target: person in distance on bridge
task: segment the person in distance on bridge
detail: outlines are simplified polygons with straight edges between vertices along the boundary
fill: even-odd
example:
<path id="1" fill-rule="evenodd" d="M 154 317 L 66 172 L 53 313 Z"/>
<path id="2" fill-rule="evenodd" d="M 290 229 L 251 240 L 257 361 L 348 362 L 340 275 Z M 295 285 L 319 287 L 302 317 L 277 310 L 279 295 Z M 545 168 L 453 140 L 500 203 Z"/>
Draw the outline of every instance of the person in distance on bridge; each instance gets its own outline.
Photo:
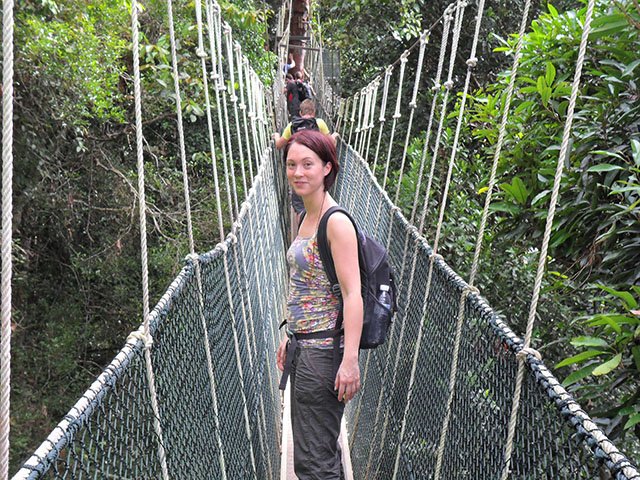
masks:
<path id="1" fill-rule="evenodd" d="M 316 118 L 316 106 L 314 101 L 310 99 L 306 99 L 300 103 L 300 117 L 294 117 L 290 123 L 286 126 L 281 136 L 277 131 L 272 137 L 274 139 L 276 148 L 281 149 L 285 146 L 293 134 L 299 131 L 306 130 L 316 130 L 330 136 L 331 139 L 335 146 L 338 135 L 337 131 L 330 135 L 329 128 L 324 120 L 320 118 Z M 296 193 L 292 191 L 291 196 L 292 205 L 296 214 L 300 214 L 304 207 L 302 200 Z"/>
<path id="2" fill-rule="evenodd" d="M 341 453 L 337 443 L 345 404 L 352 399 L 360 389 L 360 373 L 358 361 L 359 345 L 363 320 L 363 312 L 356 231 L 348 217 L 340 212 L 330 216 L 327 225 L 328 242 L 334 261 L 340 289 L 340 294 L 333 291 L 324 270 L 318 247 L 317 236 L 318 225 L 324 213 L 337 203 L 327 191 L 334 183 L 339 168 L 335 146 L 330 136 L 311 130 L 304 130 L 293 134 L 285 149 L 287 178 L 291 187 L 303 200 L 306 213 L 299 227 L 298 234 L 286 254 L 289 267 L 289 295 L 287 305 L 287 337 L 282 341 L 277 351 L 277 366 L 283 373 L 282 389 L 288 372 L 291 379 L 291 409 L 294 451 L 294 469 L 299 480 L 338 480 L 342 478 Z M 343 315 L 343 330 L 335 330 L 339 313 Z M 334 349 L 334 337 L 340 347 Z"/>
<path id="3" fill-rule="evenodd" d="M 330 131 L 326 123 L 323 119 L 316 117 L 316 103 L 311 99 L 305 99 L 300 103 L 299 116 L 293 117 L 292 121 L 286 126 L 281 135 L 277 132 L 272 135 L 277 149 L 282 149 L 287 143 L 293 134 L 300 130 L 310 129 L 319 131 L 329 136 Z M 335 146 L 338 133 L 335 132 L 330 135 Z"/>

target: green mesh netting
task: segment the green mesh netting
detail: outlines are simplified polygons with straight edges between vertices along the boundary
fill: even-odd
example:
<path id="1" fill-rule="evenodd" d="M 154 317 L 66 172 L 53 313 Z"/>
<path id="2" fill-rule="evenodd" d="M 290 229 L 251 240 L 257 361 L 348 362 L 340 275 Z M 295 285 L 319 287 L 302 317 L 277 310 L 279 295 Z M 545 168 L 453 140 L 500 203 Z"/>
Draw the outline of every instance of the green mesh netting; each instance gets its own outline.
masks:
<path id="1" fill-rule="evenodd" d="M 362 229 L 383 240 L 389 239 L 389 253 L 397 273 L 405 272 L 401 285 L 398 309 L 389 341 L 384 345 L 361 355 L 361 370 L 365 376 L 362 394 L 347 410 L 354 478 L 392 478 L 398 447 L 401 452 L 397 479 L 433 478 L 438 445 L 448 397 L 454 338 L 460 298 L 466 284 L 442 259 L 435 259 L 430 293 L 426 296 L 431 249 L 416 233 L 377 185 L 364 161 L 350 148 L 342 146 L 344 169 L 335 185 L 339 201 L 352 212 Z M 443 461 L 442 479 L 500 479 L 517 368 L 515 354 L 523 344 L 479 295 L 468 295 L 453 406 Z M 512 462 L 512 479 L 559 479 L 598 478 L 598 469 L 603 469 L 618 479 L 640 478 L 623 454 L 611 455 L 604 452 L 612 444 L 569 409 L 573 401 L 540 361 L 530 358 L 523 390 Z M 424 328 L 420 350 L 417 354 L 417 367 L 412 400 L 406 420 L 406 430 L 402 444 L 398 445 L 420 323 Z M 416 265 L 411 294 L 407 291 L 414 255 Z M 409 235 L 409 252 L 402 252 Z"/>
<path id="2" fill-rule="evenodd" d="M 154 341 L 152 355 L 164 444 L 170 477 L 195 479 L 222 478 L 221 461 L 224 457 L 227 478 L 276 478 L 279 473 L 280 414 L 281 408 L 274 354 L 277 340 L 277 327 L 282 317 L 286 271 L 284 255 L 284 183 L 279 156 L 268 152 L 258 177 L 231 236 L 213 251 L 199 257 L 203 283 L 204 314 L 209 336 L 219 416 L 215 417 L 199 306 L 200 298 L 194 263 L 189 260 L 154 310 L 151 326 Z M 157 437 L 154 431 L 142 342 L 129 342 L 34 455 L 23 466 L 15 478 L 47 478 L 144 479 L 161 478 Z M 230 304 L 225 277 L 225 258 L 230 279 L 233 309 Z"/>

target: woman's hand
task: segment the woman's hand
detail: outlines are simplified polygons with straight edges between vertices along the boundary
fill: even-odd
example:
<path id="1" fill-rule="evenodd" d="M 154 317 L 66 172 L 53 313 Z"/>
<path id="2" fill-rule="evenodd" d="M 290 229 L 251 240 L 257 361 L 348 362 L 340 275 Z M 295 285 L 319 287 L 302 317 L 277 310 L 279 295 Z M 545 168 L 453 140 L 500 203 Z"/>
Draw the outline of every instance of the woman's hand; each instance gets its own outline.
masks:
<path id="1" fill-rule="evenodd" d="M 346 403 L 352 399 L 360 389 L 360 373 L 357 355 L 351 359 L 344 358 L 338 370 L 335 382 L 335 388 L 338 393 L 338 400 Z"/>
<path id="2" fill-rule="evenodd" d="M 281 342 L 276 353 L 277 353 L 277 366 L 280 371 L 283 371 L 286 359 L 287 351 L 287 347 L 289 339 L 286 336 Z"/>

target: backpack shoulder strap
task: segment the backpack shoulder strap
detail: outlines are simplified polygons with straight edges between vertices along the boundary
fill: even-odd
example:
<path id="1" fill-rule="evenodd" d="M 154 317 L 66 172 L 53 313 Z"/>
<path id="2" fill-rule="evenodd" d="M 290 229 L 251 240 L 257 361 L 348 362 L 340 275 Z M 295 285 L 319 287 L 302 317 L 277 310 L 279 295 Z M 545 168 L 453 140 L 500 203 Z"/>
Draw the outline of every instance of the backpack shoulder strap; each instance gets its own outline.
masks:
<path id="1" fill-rule="evenodd" d="M 353 224 L 356 231 L 356 236 L 358 236 L 358 231 L 355 222 L 349 213 L 343 208 L 339 206 L 335 206 L 328 209 L 322 217 L 318 226 L 317 238 L 320 257 L 324 267 L 325 271 L 334 291 L 337 287 L 338 281 L 332 256 L 328 243 L 327 226 L 329 218 L 333 213 L 340 212 L 347 216 Z"/>

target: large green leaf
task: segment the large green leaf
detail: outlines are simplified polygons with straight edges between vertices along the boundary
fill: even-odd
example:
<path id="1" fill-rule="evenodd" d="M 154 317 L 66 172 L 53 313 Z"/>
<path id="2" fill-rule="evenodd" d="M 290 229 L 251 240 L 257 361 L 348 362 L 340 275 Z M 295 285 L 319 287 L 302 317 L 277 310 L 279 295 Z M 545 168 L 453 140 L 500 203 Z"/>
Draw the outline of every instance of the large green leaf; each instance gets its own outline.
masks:
<path id="1" fill-rule="evenodd" d="M 640 423 L 640 412 L 631 416 L 627 422 L 625 423 L 624 428 L 626 430 L 631 428 Z"/>
<path id="2" fill-rule="evenodd" d="M 603 285 L 598 285 L 601 289 L 621 299 L 625 304 L 628 309 L 633 309 L 638 308 L 638 304 L 631 293 L 623 291 L 619 291 L 607 286 Z"/>
<path id="3" fill-rule="evenodd" d="M 619 353 L 606 362 L 603 363 L 594 369 L 592 373 L 595 376 L 599 376 L 604 375 L 609 373 L 620 365 L 622 359 L 622 355 L 623 354 Z"/>
<path id="4" fill-rule="evenodd" d="M 563 386 L 566 387 L 575 383 L 583 379 L 592 374 L 593 370 L 598 366 L 596 364 L 592 364 L 574 372 L 565 378 L 565 379 L 562 383 Z"/>
<path id="5" fill-rule="evenodd" d="M 584 362 L 584 361 L 602 354 L 607 353 L 601 350 L 588 350 L 568 358 L 556 364 L 554 368 L 559 368 L 570 365 Z"/>
<path id="6" fill-rule="evenodd" d="M 608 172 L 616 170 L 623 170 L 623 167 L 617 165 L 607 164 L 599 164 L 591 167 L 586 171 L 589 172 Z"/>
<path id="7" fill-rule="evenodd" d="M 602 338 L 586 336 L 580 336 L 572 339 L 570 342 L 573 346 L 600 347 L 608 347 L 608 342 Z"/>

